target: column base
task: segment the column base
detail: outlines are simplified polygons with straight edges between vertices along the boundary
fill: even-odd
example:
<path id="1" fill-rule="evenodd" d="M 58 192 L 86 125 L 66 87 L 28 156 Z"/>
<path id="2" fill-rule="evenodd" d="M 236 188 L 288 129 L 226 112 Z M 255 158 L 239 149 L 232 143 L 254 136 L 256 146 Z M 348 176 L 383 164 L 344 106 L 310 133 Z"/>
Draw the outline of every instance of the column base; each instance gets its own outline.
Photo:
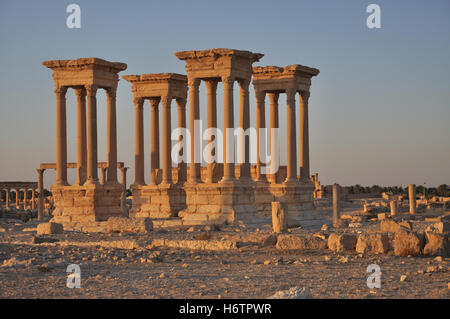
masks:
<path id="1" fill-rule="evenodd" d="M 131 190 L 133 195 L 132 204 L 132 208 L 129 213 L 129 217 L 141 218 L 146 217 L 154 219 L 161 219 L 175 217 L 177 216 L 179 211 L 186 208 L 186 202 L 184 190 L 183 188 L 173 184 L 166 184 L 162 183 L 157 185 L 152 184 L 148 185 L 131 185 Z"/>
<path id="2" fill-rule="evenodd" d="M 123 188 L 121 184 L 112 184 L 108 185 L 92 184 L 85 183 L 84 185 L 63 186 L 55 184 L 51 186 L 51 191 L 53 195 L 54 203 L 55 208 L 52 213 L 53 217 L 50 221 L 65 224 L 69 224 L 73 222 L 84 222 L 88 223 L 100 221 L 105 221 L 110 217 L 122 216 L 123 213 L 120 207 L 120 201 Z"/>

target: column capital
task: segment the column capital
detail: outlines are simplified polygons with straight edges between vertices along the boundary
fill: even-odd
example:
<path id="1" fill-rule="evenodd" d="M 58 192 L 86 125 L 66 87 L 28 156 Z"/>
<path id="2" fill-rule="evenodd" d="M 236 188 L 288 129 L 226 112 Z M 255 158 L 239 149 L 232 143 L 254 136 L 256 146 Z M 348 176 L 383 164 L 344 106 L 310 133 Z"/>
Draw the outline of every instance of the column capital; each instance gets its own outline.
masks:
<path id="1" fill-rule="evenodd" d="M 98 88 L 96 85 L 85 85 L 85 88 L 88 96 L 95 96 Z"/>
<path id="2" fill-rule="evenodd" d="M 263 102 L 265 99 L 266 92 L 262 90 L 256 90 L 255 88 L 255 96 L 257 100 Z"/>
<path id="3" fill-rule="evenodd" d="M 188 80 L 188 84 L 189 88 L 197 88 L 197 90 L 200 84 L 201 80 L 197 78 L 189 78 Z"/>
<path id="4" fill-rule="evenodd" d="M 241 90 L 243 91 L 247 91 L 249 90 L 250 80 L 248 79 L 240 79 L 242 80 L 238 80 L 238 84 L 239 84 Z"/>
<path id="5" fill-rule="evenodd" d="M 76 88 L 74 89 L 75 93 L 78 98 L 82 98 L 86 96 L 86 90 L 83 86 L 82 88 Z"/>
<path id="6" fill-rule="evenodd" d="M 218 80 L 216 79 L 209 79 L 204 81 L 207 89 L 207 94 L 214 94 L 214 90 L 215 92 L 217 88 Z"/>
<path id="7" fill-rule="evenodd" d="M 224 87 L 225 89 L 228 85 L 229 88 L 233 88 L 234 82 L 235 82 L 235 78 L 231 76 L 222 76 L 221 79 Z"/>
<path id="8" fill-rule="evenodd" d="M 108 97 L 113 98 L 115 99 L 116 97 L 117 88 L 115 87 L 109 87 L 111 88 L 107 88 L 106 90 Z"/>
<path id="9" fill-rule="evenodd" d="M 185 109 L 185 107 L 187 103 L 187 99 L 183 98 L 179 98 L 175 100 L 177 101 L 176 102 L 179 108 Z"/>
<path id="10" fill-rule="evenodd" d="M 301 91 L 300 93 L 299 91 L 301 98 L 302 96 L 302 100 L 305 102 L 307 102 L 308 101 L 310 96 L 310 92 L 308 91 Z"/>
<path id="11" fill-rule="evenodd" d="M 155 98 L 153 98 L 149 99 L 150 104 L 151 108 L 151 111 L 157 111 L 158 109 L 159 103 L 160 105 L 161 98 L 159 97 Z"/>
<path id="12" fill-rule="evenodd" d="M 58 86 L 60 87 L 55 87 L 54 92 L 58 95 L 62 95 L 64 98 L 67 91 L 68 87 L 64 86 Z"/>
<path id="13" fill-rule="evenodd" d="M 134 97 L 133 100 L 134 105 L 135 103 L 135 107 L 139 107 L 143 106 L 144 100 L 143 98 L 138 97 Z"/>
<path id="14" fill-rule="evenodd" d="M 168 107 L 170 108 L 171 103 L 172 99 L 172 96 L 168 96 L 170 95 L 166 96 L 161 96 L 161 103 L 163 108 Z"/>
<path id="15" fill-rule="evenodd" d="M 270 102 L 270 103 L 277 104 L 278 104 L 279 97 L 279 93 L 277 92 L 275 93 L 268 93 L 269 98 Z"/>

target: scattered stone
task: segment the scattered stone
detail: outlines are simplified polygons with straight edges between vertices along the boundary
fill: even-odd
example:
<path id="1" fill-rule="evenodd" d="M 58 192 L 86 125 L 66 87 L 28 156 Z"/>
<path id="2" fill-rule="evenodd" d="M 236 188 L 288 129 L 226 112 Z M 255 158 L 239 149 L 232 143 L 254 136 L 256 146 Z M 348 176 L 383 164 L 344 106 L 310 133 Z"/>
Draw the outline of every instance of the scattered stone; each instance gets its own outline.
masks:
<path id="1" fill-rule="evenodd" d="M 400 278 L 400 282 L 402 282 L 406 281 L 407 277 L 406 275 L 402 275 Z"/>
<path id="2" fill-rule="evenodd" d="M 397 231 L 395 235 L 393 243 L 394 249 L 394 254 L 397 256 L 416 256 L 420 254 L 423 248 L 425 240 L 424 239 L 424 235 L 416 233 L 409 231 Z"/>
<path id="3" fill-rule="evenodd" d="M 272 295 L 272 296 L 268 297 L 268 299 L 312 299 L 312 296 L 310 291 L 309 288 L 296 287 L 292 287 L 292 288 L 283 291 L 279 291 Z"/>
<path id="4" fill-rule="evenodd" d="M 327 231 L 329 227 L 327 224 L 323 224 L 321 228 L 322 231 Z"/>
<path id="5" fill-rule="evenodd" d="M 348 227 L 351 228 L 358 228 L 363 226 L 362 223 L 356 222 L 352 222 L 354 223 L 349 223 Z"/>
<path id="6" fill-rule="evenodd" d="M 426 232 L 426 242 L 427 242 L 424 248 L 424 254 L 426 255 L 435 256 L 437 255 L 442 256 L 446 256 L 444 257 L 450 256 L 450 248 L 449 239 L 447 235 L 440 234 L 432 232 Z"/>
<path id="7" fill-rule="evenodd" d="M 377 216 L 377 218 L 379 221 L 386 220 L 386 213 L 379 213 Z"/>
<path id="8" fill-rule="evenodd" d="M 193 226 L 191 227 L 186 230 L 186 232 L 190 233 L 195 231 L 195 227 Z"/>
<path id="9" fill-rule="evenodd" d="M 403 230 L 409 230 L 413 229 L 411 223 L 407 221 L 403 221 L 398 223 L 393 220 L 385 219 L 387 220 L 382 220 L 380 224 L 380 228 L 381 232 L 392 232 L 394 233 Z"/>
<path id="10" fill-rule="evenodd" d="M 319 238 L 315 236 L 300 236 L 280 234 L 276 244 L 276 248 L 282 250 L 294 250 L 317 249 L 327 249 L 327 241 L 323 239 Z"/>
<path id="11" fill-rule="evenodd" d="M 269 236 L 265 238 L 262 244 L 263 247 L 274 246 L 276 245 L 278 238 L 276 234 L 270 234 Z"/>
<path id="12" fill-rule="evenodd" d="M 384 233 L 385 234 L 361 234 L 358 238 L 356 246 L 356 252 L 361 253 L 377 254 L 386 253 L 389 248 L 389 242 L 388 235 Z"/>
<path id="13" fill-rule="evenodd" d="M 328 248 L 333 251 L 340 252 L 346 251 L 353 250 L 355 249 L 357 240 L 356 235 L 350 234 L 331 234 L 328 239 Z"/>
<path id="14" fill-rule="evenodd" d="M 339 262 L 344 263 L 348 263 L 348 256 L 342 256 L 339 258 Z"/>
<path id="15" fill-rule="evenodd" d="M 443 260 L 442 256 L 438 256 L 435 258 L 433 259 L 438 262 L 442 262 Z"/>
<path id="16" fill-rule="evenodd" d="M 273 232 L 276 233 L 281 233 L 286 231 L 288 226 L 287 213 L 288 210 L 287 203 L 274 201 L 273 203 L 272 201 L 272 218 Z"/>
<path id="17" fill-rule="evenodd" d="M 264 265 L 269 265 L 271 261 L 269 260 L 265 260 L 264 263 Z"/>
<path id="18" fill-rule="evenodd" d="M 64 230 L 62 224 L 51 222 L 47 222 L 49 223 L 42 223 L 37 226 L 37 235 L 45 235 L 58 234 L 62 234 Z"/>

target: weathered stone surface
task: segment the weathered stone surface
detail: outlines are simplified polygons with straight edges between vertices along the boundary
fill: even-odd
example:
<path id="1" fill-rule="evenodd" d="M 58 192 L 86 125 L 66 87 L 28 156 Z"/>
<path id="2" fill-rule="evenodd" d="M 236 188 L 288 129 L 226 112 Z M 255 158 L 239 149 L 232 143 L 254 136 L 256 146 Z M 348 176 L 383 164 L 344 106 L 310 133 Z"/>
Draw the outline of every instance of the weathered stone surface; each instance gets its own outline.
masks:
<path id="1" fill-rule="evenodd" d="M 262 244 L 263 247 L 274 246 L 276 245 L 278 236 L 274 234 L 272 234 L 265 238 Z"/>
<path id="2" fill-rule="evenodd" d="M 272 220 L 273 232 L 276 233 L 281 233 L 287 230 L 287 224 L 288 226 L 287 217 L 287 203 L 276 202 L 272 202 Z"/>
<path id="3" fill-rule="evenodd" d="M 382 220 L 380 224 L 380 228 L 381 232 L 397 232 L 403 230 L 411 230 L 412 226 L 410 222 L 406 221 L 396 222 L 393 220 Z"/>
<path id="4" fill-rule="evenodd" d="M 294 250 L 315 249 L 327 249 L 327 241 L 318 237 L 314 236 L 299 236 L 283 234 L 278 236 L 278 239 L 276 244 L 276 248 L 282 250 Z"/>
<path id="5" fill-rule="evenodd" d="M 387 252 L 389 248 L 389 240 L 387 234 L 361 234 L 358 239 L 356 246 L 356 252 L 361 253 L 378 254 Z"/>
<path id="6" fill-rule="evenodd" d="M 292 287 L 292 288 L 283 291 L 279 291 L 274 294 L 273 295 L 268 297 L 268 299 L 311 299 L 313 298 L 310 292 L 309 288 L 296 287 Z"/>
<path id="7" fill-rule="evenodd" d="M 357 242 L 357 238 L 356 235 L 350 234 L 331 234 L 328 239 L 328 248 L 333 251 L 340 252 L 352 250 L 354 250 Z"/>
<path id="8" fill-rule="evenodd" d="M 32 239 L 32 243 L 36 244 L 47 243 L 52 243 L 59 242 L 59 240 L 55 238 L 51 238 L 45 237 L 34 236 Z"/>
<path id="9" fill-rule="evenodd" d="M 238 244 L 234 241 L 201 240 L 178 240 L 160 239 L 156 239 L 152 241 L 152 246 L 157 247 L 164 247 L 177 248 L 197 250 L 216 250 L 218 251 L 236 249 Z"/>
<path id="10" fill-rule="evenodd" d="M 137 218 L 115 217 L 110 217 L 107 222 L 107 229 L 109 233 L 147 233 L 153 230 L 153 224 L 150 218 Z"/>
<path id="11" fill-rule="evenodd" d="M 421 233 L 415 233 L 411 231 L 397 231 L 395 234 L 393 243 L 394 249 L 394 254 L 398 256 L 409 256 L 407 255 L 415 256 L 420 255 L 424 245 L 424 235 Z"/>
<path id="12" fill-rule="evenodd" d="M 424 248 L 424 254 L 426 255 L 437 256 L 443 256 L 445 257 L 450 256 L 450 245 L 448 235 L 435 233 L 433 232 L 426 232 L 426 244 Z"/>
<path id="13" fill-rule="evenodd" d="M 443 222 L 439 222 L 432 225 L 432 229 L 433 228 L 439 233 L 445 233 L 450 232 L 450 222 L 444 221 Z"/>
<path id="14" fill-rule="evenodd" d="M 59 234 L 63 233 L 64 229 L 62 224 L 51 222 L 47 223 L 42 223 L 37 226 L 37 235 L 42 235 Z"/>

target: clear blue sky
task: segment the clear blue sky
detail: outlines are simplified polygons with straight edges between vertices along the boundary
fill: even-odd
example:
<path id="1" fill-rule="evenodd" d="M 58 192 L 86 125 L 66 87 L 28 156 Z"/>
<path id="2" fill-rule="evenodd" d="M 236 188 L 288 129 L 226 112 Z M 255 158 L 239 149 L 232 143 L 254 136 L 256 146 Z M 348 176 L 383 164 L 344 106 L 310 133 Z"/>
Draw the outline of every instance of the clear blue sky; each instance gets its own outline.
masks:
<path id="1" fill-rule="evenodd" d="M 73 1 L 81 6 L 81 29 L 67 29 L 66 24 L 68 1 L 0 1 L 0 37 L 1 41 L 0 78 L 0 180 L 36 180 L 36 169 L 40 162 L 55 162 L 55 98 L 50 70 L 41 65 L 42 60 L 96 57 L 129 64 L 124 74 L 171 72 L 185 73 L 184 64 L 173 55 L 175 51 L 221 47 L 247 50 L 266 54 L 257 65 L 277 65 L 302 64 L 320 69 L 321 73 L 313 79 L 310 102 L 310 147 L 312 172 L 318 172 L 322 183 L 398 185 L 410 183 L 436 185 L 450 182 L 450 0 L 420 1 L 359 1 L 355 0 L 339 1 L 233 1 L 196 0 L 191 1 Z M 118 91 L 118 133 L 119 159 L 129 167 L 128 182 L 134 180 L 134 107 L 129 83 L 121 79 Z M 76 100 L 72 91 L 68 95 L 68 161 L 76 161 Z M 106 161 L 106 101 L 104 91 L 99 91 L 98 99 L 99 161 Z M 381 6 L 382 29 L 367 29 L 366 24 L 366 8 L 371 2 Z M 150 143 L 150 111 L 145 105 L 146 146 Z M 280 120 L 285 121 L 284 100 L 284 94 L 280 98 Z M 54 181 L 54 172 L 46 174 L 46 188 Z M 146 147 L 146 168 L 148 177 L 150 148 Z M 206 100 L 203 85 L 201 100 L 203 109 Z M 251 90 L 251 106 L 254 111 L 254 94 Z M 222 100 L 219 93 L 218 102 L 220 109 Z M 74 174 L 70 173 L 70 181 L 74 182 Z M 250 123 L 254 126 L 255 120 L 253 115 Z"/>

